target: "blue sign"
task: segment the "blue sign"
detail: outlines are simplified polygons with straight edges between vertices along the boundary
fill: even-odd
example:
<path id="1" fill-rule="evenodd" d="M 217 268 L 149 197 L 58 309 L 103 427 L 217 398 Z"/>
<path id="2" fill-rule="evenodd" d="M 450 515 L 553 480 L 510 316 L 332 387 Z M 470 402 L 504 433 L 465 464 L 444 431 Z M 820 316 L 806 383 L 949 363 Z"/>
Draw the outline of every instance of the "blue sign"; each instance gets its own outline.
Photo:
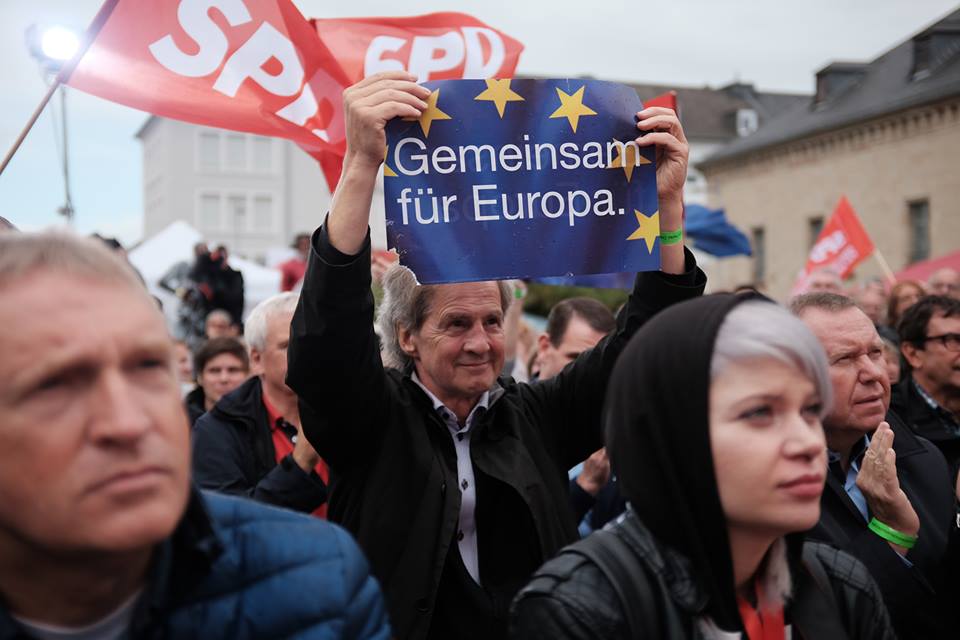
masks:
<path id="1" fill-rule="evenodd" d="M 636 113 L 643 107 L 635 91 L 625 85 L 591 80 L 504 80 L 450 80 L 425 83 L 432 91 L 426 112 L 417 120 L 393 120 L 388 124 L 384 185 L 388 245 L 400 254 L 400 262 L 413 270 L 421 284 L 511 278 L 631 272 L 659 269 L 659 219 L 653 147 L 637 147 Z"/>

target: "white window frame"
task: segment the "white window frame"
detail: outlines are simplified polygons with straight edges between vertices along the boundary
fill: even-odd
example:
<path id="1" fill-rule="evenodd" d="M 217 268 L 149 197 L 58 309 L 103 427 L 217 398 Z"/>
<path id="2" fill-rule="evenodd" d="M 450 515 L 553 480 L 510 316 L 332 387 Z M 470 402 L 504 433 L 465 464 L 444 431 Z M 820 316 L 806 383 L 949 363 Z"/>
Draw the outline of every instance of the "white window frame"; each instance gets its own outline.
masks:
<path id="1" fill-rule="evenodd" d="M 194 137 L 194 166 L 197 173 L 208 175 L 242 175 L 275 176 L 281 172 L 280 161 L 280 152 L 281 146 L 275 138 L 228 130 L 222 130 L 197 126 Z M 244 142 L 244 154 L 242 166 L 237 168 L 227 168 L 227 161 L 227 138 L 233 135 L 243 136 Z M 203 164 L 202 157 L 202 140 L 205 135 L 215 135 L 217 139 L 217 169 L 206 168 Z M 254 161 L 255 139 L 261 137 L 268 141 L 270 148 L 270 165 L 268 170 L 256 169 Z"/>
<path id="2" fill-rule="evenodd" d="M 194 225 L 204 233 L 212 233 L 227 234 L 240 232 L 245 235 L 279 235 L 284 232 L 281 223 L 283 208 L 282 196 L 278 191 L 266 189 L 220 188 L 198 188 L 195 194 Z M 257 197 L 269 197 L 272 204 L 272 212 L 270 228 L 265 229 L 255 229 L 253 223 L 255 201 Z M 205 228 L 201 223 L 203 197 L 209 195 L 215 195 L 219 197 L 219 207 L 218 224 L 216 228 Z M 233 228 L 232 212 L 228 207 L 229 198 L 239 196 L 245 198 L 246 208 L 245 223 L 243 228 L 237 229 Z"/>

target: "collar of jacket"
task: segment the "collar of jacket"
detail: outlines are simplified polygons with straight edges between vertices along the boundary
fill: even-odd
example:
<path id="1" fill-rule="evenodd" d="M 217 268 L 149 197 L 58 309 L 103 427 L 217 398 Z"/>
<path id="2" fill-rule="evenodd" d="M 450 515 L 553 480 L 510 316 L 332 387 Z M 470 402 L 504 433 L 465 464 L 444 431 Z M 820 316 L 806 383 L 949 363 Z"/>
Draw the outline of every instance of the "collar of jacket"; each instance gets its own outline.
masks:
<path id="1" fill-rule="evenodd" d="M 191 488 L 186 510 L 173 534 L 157 546 L 148 573 L 145 590 L 137 604 L 128 636 L 134 638 L 150 638 L 160 624 L 172 600 L 187 591 L 208 573 L 215 560 L 222 552 L 223 546 L 215 530 L 200 493 L 197 489 Z M 5 605 L 0 605 L 0 640 L 27 640 L 27 636 L 11 617 Z"/>
<path id="2" fill-rule="evenodd" d="M 249 426 L 267 422 L 266 409 L 262 400 L 262 383 L 259 376 L 252 376 L 233 391 L 223 396 L 217 404 L 211 409 L 211 413 L 232 421 L 237 421 Z"/>
<path id="3" fill-rule="evenodd" d="M 187 406 L 192 406 L 198 408 L 201 412 L 201 413 L 205 411 L 205 394 L 203 389 L 199 384 L 186 395 L 184 399 Z"/>
<path id="4" fill-rule="evenodd" d="M 504 436 L 506 432 L 503 425 L 489 419 L 497 402 L 501 400 L 508 392 L 513 393 L 516 389 L 517 384 L 512 378 L 500 376 L 489 390 L 489 399 L 488 408 L 477 422 L 475 434 L 482 429 L 489 439 L 498 440 Z M 410 399 L 427 413 L 434 413 L 433 402 L 429 397 L 412 378 L 413 368 L 409 367 L 402 372 L 403 384 L 408 391 Z"/>

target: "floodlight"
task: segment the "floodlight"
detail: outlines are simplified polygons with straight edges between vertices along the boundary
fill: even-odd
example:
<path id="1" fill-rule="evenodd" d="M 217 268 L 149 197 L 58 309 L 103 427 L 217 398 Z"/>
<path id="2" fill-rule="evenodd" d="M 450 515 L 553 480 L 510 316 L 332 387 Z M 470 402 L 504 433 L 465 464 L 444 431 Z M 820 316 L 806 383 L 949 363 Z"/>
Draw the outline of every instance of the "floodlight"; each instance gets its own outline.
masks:
<path id="1" fill-rule="evenodd" d="M 73 58 L 80 46 L 80 39 L 78 35 L 72 31 L 62 26 L 54 26 L 43 31 L 40 37 L 40 48 L 43 54 L 48 58 L 55 61 L 64 62 Z"/>

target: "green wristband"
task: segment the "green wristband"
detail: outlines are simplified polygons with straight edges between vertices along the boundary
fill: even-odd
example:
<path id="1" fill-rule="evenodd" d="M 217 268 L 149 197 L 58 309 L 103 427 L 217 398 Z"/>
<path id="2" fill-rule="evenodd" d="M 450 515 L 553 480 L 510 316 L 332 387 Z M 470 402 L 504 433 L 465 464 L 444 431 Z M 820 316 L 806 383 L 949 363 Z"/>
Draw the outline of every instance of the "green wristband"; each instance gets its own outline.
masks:
<path id="1" fill-rule="evenodd" d="M 912 549 L 916 544 L 918 538 L 901 532 L 892 528 L 873 517 L 867 527 L 878 536 L 892 543 L 907 549 Z"/>
<path id="2" fill-rule="evenodd" d="M 659 236 L 662 244 L 665 245 L 674 245 L 682 242 L 683 230 L 679 229 L 674 231 L 662 231 Z"/>

